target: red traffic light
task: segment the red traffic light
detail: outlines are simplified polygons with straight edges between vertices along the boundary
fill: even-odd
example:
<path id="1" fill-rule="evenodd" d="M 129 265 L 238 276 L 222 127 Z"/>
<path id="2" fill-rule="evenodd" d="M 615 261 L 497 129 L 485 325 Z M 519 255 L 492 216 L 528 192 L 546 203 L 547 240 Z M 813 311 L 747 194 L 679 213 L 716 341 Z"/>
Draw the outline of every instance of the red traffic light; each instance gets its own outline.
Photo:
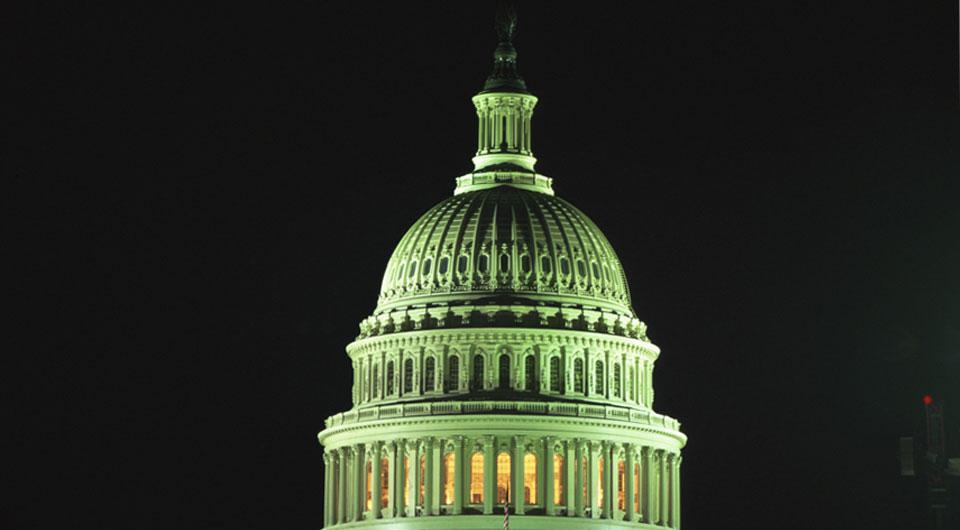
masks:
<path id="1" fill-rule="evenodd" d="M 923 402 L 925 406 L 928 406 L 932 404 L 933 400 L 932 396 L 928 395 L 924 395 L 922 399 Z"/>

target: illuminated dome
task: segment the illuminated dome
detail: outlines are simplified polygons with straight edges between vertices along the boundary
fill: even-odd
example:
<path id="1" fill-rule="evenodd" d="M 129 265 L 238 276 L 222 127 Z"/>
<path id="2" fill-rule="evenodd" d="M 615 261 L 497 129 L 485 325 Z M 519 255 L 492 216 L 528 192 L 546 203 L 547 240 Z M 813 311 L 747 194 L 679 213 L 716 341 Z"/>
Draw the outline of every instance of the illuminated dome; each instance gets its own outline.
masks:
<path id="1" fill-rule="evenodd" d="M 517 22 L 509 7 L 498 14 L 499 44 L 494 55 L 494 70 L 474 100 L 478 122 L 474 170 L 457 178 L 453 195 L 430 209 L 406 232 L 388 261 L 376 309 L 360 323 L 358 337 L 346 347 L 353 371 L 352 408 L 327 418 L 318 438 L 324 449 L 324 527 L 421 530 L 444 528 L 477 530 L 501 527 L 505 509 L 516 530 L 680 529 L 680 466 L 686 438 L 677 420 L 654 411 L 654 366 L 661 353 L 634 312 L 623 268 L 608 240 L 586 215 L 553 193 L 552 178 L 536 173 L 531 144 L 531 117 L 537 101 L 518 74 L 512 38 Z"/>
<path id="2" fill-rule="evenodd" d="M 564 303 L 605 309 L 621 315 L 632 316 L 629 293 L 621 265 L 612 247 L 593 222 L 570 203 L 546 193 L 503 185 L 455 195 L 433 207 L 410 228 L 392 255 L 383 280 L 377 313 L 423 304 L 442 304 L 509 299 L 533 305 L 559 306 Z"/>

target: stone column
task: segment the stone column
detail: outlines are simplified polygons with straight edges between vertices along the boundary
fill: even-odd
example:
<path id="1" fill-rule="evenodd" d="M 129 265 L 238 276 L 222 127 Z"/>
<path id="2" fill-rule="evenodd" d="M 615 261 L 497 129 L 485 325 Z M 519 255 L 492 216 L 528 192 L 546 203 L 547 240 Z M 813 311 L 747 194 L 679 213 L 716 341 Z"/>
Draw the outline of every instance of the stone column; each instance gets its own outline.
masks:
<path id="1" fill-rule="evenodd" d="M 419 489 L 419 485 L 422 478 L 420 475 L 419 454 L 419 441 L 408 442 L 408 458 L 410 458 L 410 477 L 407 484 L 407 502 L 406 513 L 407 517 L 414 517 L 417 515 L 416 511 Z"/>
<path id="2" fill-rule="evenodd" d="M 428 515 L 439 515 L 440 495 L 440 473 L 441 469 L 440 462 L 442 447 L 439 441 L 435 441 L 434 437 L 427 437 L 425 450 L 426 458 L 426 464 L 425 513 Z"/>
<path id="3" fill-rule="evenodd" d="M 568 440 L 564 443 L 564 484 L 565 493 L 564 498 L 566 502 L 567 512 L 567 516 L 576 516 L 576 474 L 576 470 L 579 465 L 579 461 L 576 457 L 576 450 L 572 441 Z"/>
<path id="4" fill-rule="evenodd" d="M 584 504 L 583 493 L 585 485 L 589 479 L 589 476 L 584 476 L 582 462 L 587 452 L 585 444 L 582 439 L 577 439 L 575 447 L 575 453 L 573 467 L 575 477 L 574 484 L 574 512 L 576 517 L 584 517 L 586 507 Z"/>
<path id="5" fill-rule="evenodd" d="M 464 436 L 454 436 L 454 496 L 452 510 L 453 515 L 458 515 L 462 513 L 464 490 L 464 477 L 465 473 L 464 458 Z"/>
<path id="6" fill-rule="evenodd" d="M 492 514 L 496 497 L 496 459 L 497 455 L 494 436 L 486 436 L 483 438 L 484 456 L 484 465 L 483 476 L 484 480 L 483 489 L 483 514 Z"/>
<path id="7" fill-rule="evenodd" d="M 371 474 L 370 478 L 372 482 L 370 486 L 371 494 L 371 519 L 377 519 L 381 517 L 381 497 L 383 485 L 381 479 L 381 443 L 377 442 L 370 445 L 371 454 L 370 456 Z"/>
<path id="8" fill-rule="evenodd" d="M 365 447 L 360 443 L 355 446 L 354 471 L 355 480 L 354 483 L 354 506 L 353 521 L 358 521 L 362 520 L 365 507 L 365 470 L 366 456 Z"/>
<path id="9" fill-rule="evenodd" d="M 625 517 L 627 521 L 635 521 L 635 516 L 634 499 L 635 493 L 634 472 L 634 448 L 633 444 L 626 444 L 625 449 Z"/>
<path id="10" fill-rule="evenodd" d="M 396 508 L 398 504 L 398 492 L 400 490 L 397 486 L 398 478 L 402 476 L 402 468 L 398 471 L 398 464 L 402 466 L 402 458 L 398 460 L 397 455 L 397 442 L 391 441 L 386 444 L 388 465 L 388 483 L 387 488 L 388 500 L 386 512 L 382 517 L 392 518 L 398 515 L 398 511 Z"/>
<path id="11" fill-rule="evenodd" d="M 670 477 L 667 470 L 667 465 L 668 453 L 665 451 L 661 451 L 659 465 L 660 473 L 660 523 L 664 526 L 668 526 L 669 512 L 669 481 Z"/>
<path id="12" fill-rule="evenodd" d="M 543 452 L 543 456 L 544 461 L 541 467 L 544 471 L 544 496 L 543 503 L 546 515 L 555 515 L 556 511 L 554 501 L 554 450 L 553 443 L 556 438 L 548 436 L 544 438 L 543 443 L 544 448 Z"/>
<path id="13" fill-rule="evenodd" d="M 324 481 L 324 485 L 323 489 L 324 493 L 323 498 L 323 526 L 326 527 L 331 526 L 330 521 L 332 486 L 331 457 L 329 453 L 325 452 L 323 455 Z"/>
<path id="14" fill-rule="evenodd" d="M 682 462 L 682 456 L 678 454 L 674 459 L 672 468 L 673 474 L 672 472 L 673 480 L 671 481 L 673 492 L 671 497 L 672 501 L 672 515 L 671 519 L 672 527 L 676 529 L 680 529 L 680 516 L 681 512 L 680 495 L 680 466 Z"/>
<path id="15" fill-rule="evenodd" d="M 513 491 L 512 496 L 514 504 L 514 513 L 520 515 L 524 514 L 524 491 L 523 458 L 525 454 L 525 450 L 522 438 L 515 436 L 512 441 L 513 445 L 512 472 L 513 483 L 512 485 Z"/>
<path id="16" fill-rule="evenodd" d="M 651 447 L 643 447 L 643 453 L 644 473 L 646 480 L 646 504 L 644 522 L 650 524 L 655 524 L 657 520 L 656 513 L 656 508 L 658 504 L 657 497 L 657 489 L 655 465 L 655 450 Z"/>
<path id="17" fill-rule="evenodd" d="M 338 478 L 336 486 L 337 490 L 336 507 L 336 524 L 346 522 L 345 512 L 346 510 L 346 504 L 345 500 L 347 488 L 346 487 L 348 473 L 347 472 L 347 456 L 345 447 L 337 450 Z"/>
<path id="18" fill-rule="evenodd" d="M 615 516 L 616 498 L 618 493 L 616 486 L 616 476 L 617 468 L 615 459 L 617 453 L 615 444 L 604 442 L 603 446 L 604 460 L 604 495 L 603 518 L 613 519 Z"/>
<path id="19" fill-rule="evenodd" d="M 601 510 L 599 503 L 599 477 L 598 468 L 600 452 L 600 443 L 591 441 L 589 444 L 588 473 L 588 493 L 589 499 L 590 517 L 595 519 L 599 518 Z"/>

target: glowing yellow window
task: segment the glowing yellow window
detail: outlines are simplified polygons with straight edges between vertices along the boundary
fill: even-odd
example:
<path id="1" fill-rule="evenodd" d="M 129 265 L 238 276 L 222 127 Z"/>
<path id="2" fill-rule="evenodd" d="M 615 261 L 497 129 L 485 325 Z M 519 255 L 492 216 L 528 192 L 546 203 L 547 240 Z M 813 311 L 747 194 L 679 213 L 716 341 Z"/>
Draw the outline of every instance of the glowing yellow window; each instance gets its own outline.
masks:
<path id="1" fill-rule="evenodd" d="M 619 510 L 625 510 L 625 482 L 626 478 L 625 469 L 625 464 L 622 460 L 618 462 L 617 491 L 617 505 Z"/>
<path id="2" fill-rule="evenodd" d="M 509 454 L 505 452 L 501 452 L 497 458 L 497 500 L 498 504 L 504 504 L 510 502 L 512 496 L 510 491 L 511 465 L 511 458 Z"/>
<path id="3" fill-rule="evenodd" d="M 597 486 L 598 490 L 598 504 L 597 508 L 601 508 L 604 504 L 604 460 L 602 457 L 598 459 L 598 482 Z"/>
<path id="4" fill-rule="evenodd" d="M 403 500 L 403 504 L 406 506 L 409 500 L 410 474 L 410 461 L 409 457 L 405 456 L 403 463 L 403 492 L 402 496 Z"/>
<path id="5" fill-rule="evenodd" d="M 372 462 L 368 461 L 366 464 L 366 493 L 365 506 L 368 511 L 372 509 L 372 478 L 373 480 Z"/>
<path id="6" fill-rule="evenodd" d="M 537 504 L 537 457 L 532 453 L 526 453 L 524 460 L 524 502 L 527 504 Z"/>
<path id="7" fill-rule="evenodd" d="M 635 512 L 640 513 L 640 500 L 641 490 L 642 484 L 640 478 L 640 467 L 639 463 L 635 463 L 633 472 L 634 476 L 633 479 L 635 484 L 634 493 L 634 500 L 633 498 Z"/>
<path id="8" fill-rule="evenodd" d="M 443 478 L 444 482 L 443 497 L 443 504 L 448 505 L 453 504 L 455 484 L 454 485 L 455 461 L 455 456 L 453 452 L 445 454 L 443 462 Z"/>
<path id="9" fill-rule="evenodd" d="M 423 506 L 425 503 L 425 492 L 426 470 L 426 459 L 425 455 L 420 455 L 419 472 L 419 481 L 418 504 L 419 506 Z"/>
<path id="10" fill-rule="evenodd" d="M 479 504 L 483 503 L 483 477 L 484 455 L 478 451 L 473 454 L 471 458 L 470 501 L 473 504 Z"/>
<path id="11" fill-rule="evenodd" d="M 564 504 L 564 489 L 563 478 L 564 468 L 563 470 L 564 461 L 563 457 L 558 453 L 553 455 L 554 463 L 553 477 L 554 485 L 554 504 L 558 506 Z"/>
<path id="12" fill-rule="evenodd" d="M 385 458 L 381 460 L 380 467 L 380 504 L 381 508 L 386 508 L 389 503 L 389 460 Z"/>

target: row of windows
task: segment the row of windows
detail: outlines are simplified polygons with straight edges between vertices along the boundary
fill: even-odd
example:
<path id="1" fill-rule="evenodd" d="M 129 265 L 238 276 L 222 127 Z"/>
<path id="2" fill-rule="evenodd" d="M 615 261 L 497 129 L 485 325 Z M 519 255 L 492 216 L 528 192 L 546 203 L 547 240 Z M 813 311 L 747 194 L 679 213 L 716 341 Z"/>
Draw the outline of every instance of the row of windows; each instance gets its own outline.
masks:
<path id="1" fill-rule="evenodd" d="M 634 365 L 628 365 L 625 381 L 621 362 L 612 363 L 612 374 L 607 373 L 604 360 L 594 361 L 593 374 L 593 384 L 589 391 L 594 395 L 606 396 L 606 382 L 609 374 L 611 385 L 609 397 L 637 402 L 642 400 L 641 392 L 642 382 Z M 359 367 L 358 402 L 366 402 L 396 395 L 395 364 L 393 360 L 388 360 L 385 369 L 385 381 L 381 382 L 379 363 L 372 364 L 369 382 L 363 363 Z M 518 384 L 517 389 L 533 392 L 541 391 L 536 355 L 526 355 L 523 360 L 523 371 L 522 386 Z M 546 389 L 555 393 L 564 393 L 568 391 L 559 356 L 549 356 Z M 447 360 L 446 370 L 442 380 L 442 391 L 447 392 L 459 392 L 461 388 L 460 357 L 452 354 Z M 424 392 L 437 392 L 437 359 L 433 356 L 426 356 L 418 387 Z M 478 354 L 473 357 L 468 383 L 470 391 L 491 390 L 484 385 L 485 356 Z M 511 389 L 512 360 L 510 354 L 501 354 L 498 359 L 495 389 Z M 587 376 L 583 359 L 579 357 L 573 360 L 572 381 L 572 393 L 584 394 L 588 391 L 585 386 Z M 414 392 L 415 367 L 413 358 L 406 358 L 403 363 L 400 385 L 404 395 Z"/>
<path id="2" fill-rule="evenodd" d="M 415 259 L 407 263 L 402 263 L 395 269 L 393 279 L 397 282 L 405 281 L 410 282 L 416 281 L 418 270 L 422 279 L 428 279 L 433 269 L 434 257 L 426 257 L 420 263 Z M 574 259 L 578 282 L 592 275 L 593 281 L 598 282 L 603 278 L 608 283 L 612 282 L 610 267 L 606 264 L 601 265 L 591 259 L 589 263 L 589 272 L 587 263 L 583 258 Z M 491 274 L 491 256 L 486 252 L 481 252 L 476 258 L 476 272 L 483 276 Z M 540 266 L 539 275 L 544 279 L 549 279 L 553 273 L 554 259 L 551 255 L 545 254 L 540 257 Z M 510 274 L 512 261 L 510 253 L 500 252 L 497 258 L 497 271 L 502 275 Z M 571 272 L 571 261 L 565 256 L 561 255 L 556 260 L 557 266 L 564 282 L 568 282 Z M 456 260 L 456 273 L 461 280 L 467 275 L 471 257 L 462 253 Z M 519 256 L 519 273 L 527 278 L 533 271 L 531 255 L 524 253 Z M 437 272 L 441 280 L 446 280 L 450 267 L 450 256 L 445 255 L 438 259 Z"/>

